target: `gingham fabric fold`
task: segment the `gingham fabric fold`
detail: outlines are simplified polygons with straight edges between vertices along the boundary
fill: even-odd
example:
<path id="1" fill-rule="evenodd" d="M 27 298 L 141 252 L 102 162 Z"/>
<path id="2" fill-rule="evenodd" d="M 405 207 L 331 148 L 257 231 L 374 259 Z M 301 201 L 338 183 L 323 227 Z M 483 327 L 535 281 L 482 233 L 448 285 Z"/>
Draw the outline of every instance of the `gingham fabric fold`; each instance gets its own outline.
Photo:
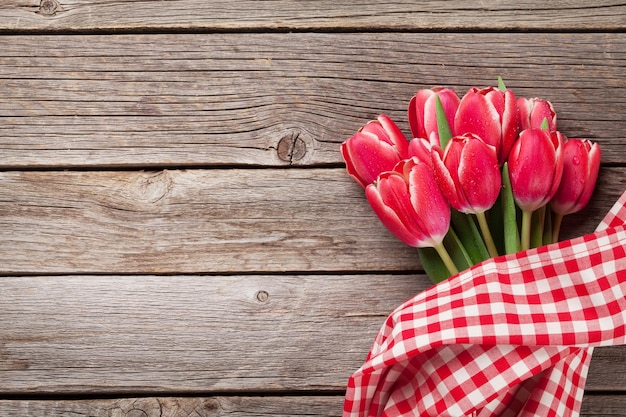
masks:
<path id="1" fill-rule="evenodd" d="M 626 345 L 626 193 L 624 193 L 599 226 L 596 232 L 582 237 L 486 261 L 419 294 L 396 309 L 387 319 L 376 339 L 364 365 L 350 377 L 344 405 L 344 417 L 367 416 L 501 416 L 578 416 L 593 346 Z"/>

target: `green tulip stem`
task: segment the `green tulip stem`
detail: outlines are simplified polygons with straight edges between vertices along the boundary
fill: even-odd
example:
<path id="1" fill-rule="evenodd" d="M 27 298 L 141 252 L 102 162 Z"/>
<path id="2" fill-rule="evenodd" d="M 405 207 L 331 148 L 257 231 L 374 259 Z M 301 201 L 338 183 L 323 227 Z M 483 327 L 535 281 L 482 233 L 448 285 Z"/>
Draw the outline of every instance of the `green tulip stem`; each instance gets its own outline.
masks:
<path id="1" fill-rule="evenodd" d="M 434 247 L 443 262 L 451 275 L 455 275 L 459 272 L 457 268 L 445 247 L 442 242 Z"/>
<path id="2" fill-rule="evenodd" d="M 552 242 L 550 243 L 554 243 L 558 241 L 559 237 L 560 229 L 562 221 L 564 215 L 557 213 L 555 213 L 553 220 L 552 229 L 553 227 L 552 234 Z"/>
<path id="3" fill-rule="evenodd" d="M 484 211 L 480 213 L 476 213 L 476 217 L 477 217 L 483 238 L 488 250 L 491 257 L 498 257 L 498 252 L 492 236 L 489 227 Z"/>
<path id="4" fill-rule="evenodd" d="M 545 228 L 545 222 L 546 215 L 549 215 L 548 207 L 545 205 L 536 210 L 533 214 L 533 218 L 531 222 L 531 233 L 530 244 L 531 248 L 539 247 L 543 245 L 543 236 Z"/>
<path id="5" fill-rule="evenodd" d="M 524 210 L 522 212 L 522 219 L 521 242 L 521 250 L 528 250 L 530 247 L 531 225 L 532 216 L 533 212 Z"/>

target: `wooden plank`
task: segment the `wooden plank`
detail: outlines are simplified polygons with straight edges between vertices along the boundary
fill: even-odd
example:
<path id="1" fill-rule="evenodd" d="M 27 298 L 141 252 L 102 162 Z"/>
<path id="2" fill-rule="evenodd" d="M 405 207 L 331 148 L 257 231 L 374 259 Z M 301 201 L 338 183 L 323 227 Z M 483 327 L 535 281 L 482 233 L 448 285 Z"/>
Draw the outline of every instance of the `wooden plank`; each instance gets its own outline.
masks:
<path id="1" fill-rule="evenodd" d="M 424 275 L 249 275 L 241 276 L 104 276 L 0 277 L 0 383 L 3 397 L 15 395 L 140 395 L 262 392 L 268 394 L 299 391 L 336 393 L 343 391 L 349 376 L 361 366 L 378 330 L 392 309 L 430 285 Z M 626 390 L 626 347 L 596 348 L 587 385 L 588 390 Z"/>
<path id="2" fill-rule="evenodd" d="M 622 368 L 626 362 L 626 347 L 622 346 L 616 346 L 614 347 L 604 347 L 594 349 L 586 387 L 586 391 L 596 391 L 602 393 L 614 391 L 626 391 L 626 373 L 622 372 Z"/>
<path id="3" fill-rule="evenodd" d="M 362 189 L 349 178 L 344 169 L 167 170 L 152 172 L 120 171 L 11 171 L 0 174 L 0 274 L 77 273 L 205 273 L 307 271 L 402 271 L 419 269 L 416 252 L 398 241 L 382 226 L 367 203 Z M 566 217 L 563 238 L 569 238 L 591 232 L 626 187 L 625 168 L 602 168 L 593 202 L 581 213 Z"/>
<path id="4" fill-rule="evenodd" d="M 343 169 L 283 170 L 205 170 L 142 172 L 0 172 L 0 273 L 72 273 L 87 272 L 110 273 L 207 273 L 241 271 L 324 271 L 393 269 L 398 270 L 413 269 L 418 267 L 416 252 L 390 239 L 387 231 L 381 226 L 366 202 L 362 189 L 352 182 Z"/>
<path id="5" fill-rule="evenodd" d="M 583 397 L 581 412 L 582 417 L 600 416 L 602 417 L 619 416 L 623 417 L 625 415 L 626 405 L 626 396 L 620 395 L 590 395 Z"/>
<path id="6" fill-rule="evenodd" d="M 343 406 L 343 397 L 337 396 L 242 397 L 195 397 L 191 398 L 181 397 L 134 398 L 99 400 L 66 401 L 62 400 L 46 401 L 0 401 L 0 413 L 5 417 L 43 416 L 52 417 L 72 417 L 83 415 L 91 417 L 115 417 L 119 416 L 136 417 L 188 416 L 201 417 L 240 416 L 295 417 L 299 416 L 316 417 L 340 417 Z"/>
<path id="7" fill-rule="evenodd" d="M 344 389 L 349 375 L 361 365 L 385 317 L 412 294 L 423 290 L 428 284 L 424 276 L 399 275 L 393 276 L 252 276 L 100 276 L 20 277 L 0 277 L 0 383 L 3 395 L 81 393 L 116 394 L 254 391 L 271 392 L 309 390 L 334 392 Z"/>
<path id="8" fill-rule="evenodd" d="M 280 417 L 298 416 L 321 417 L 340 417 L 343 406 L 343 396 L 238 397 L 162 397 L 91 400 L 51 400 L 43 401 L 29 400 L 18 401 L 0 400 L 0 413 L 6 417 L 42 416 L 55 417 L 74 417 L 79 414 L 93 417 L 114 417 L 120 415 L 132 417 L 191 416 L 203 417 L 240 416 L 258 415 Z M 603 416 L 623 416 L 626 408 L 626 397 L 618 395 L 586 395 L 583 399 L 581 417 Z"/>
<path id="9" fill-rule="evenodd" d="M 281 417 L 301 416 L 318 417 L 340 416 L 343 405 L 343 397 L 336 396 L 328 397 L 323 396 L 299 397 L 223 397 L 177 398 L 168 397 L 152 398 L 134 398 L 105 400 L 59 401 L 0 401 L 0 413 L 6 417 L 40 416 L 57 417 L 74 417 L 78 415 L 84 415 L 92 417 L 111 417 L 122 416 L 133 417 L 192 416 L 197 417 L 250 416 L 257 415 Z"/>
<path id="10" fill-rule="evenodd" d="M 547 5 L 543 2 L 502 0 L 488 5 L 467 3 L 462 1 L 414 1 L 409 3 L 400 1 L 377 2 L 371 1 L 348 2 L 279 0 L 258 2 L 250 0 L 216 1 L 183 0 L 164 2 L 129 0 L 118 1 L 104 0 L 96 2 L 85 0 L 66 1 L 62 0 L 5 0 L 0 8 L 0 30 L 11 31 L 162 30 L 186 30 L 190 29 L 217 30 L 327 30 L 331 29 L 372 30 L 389 29 L 400 30 L 462 30 L 544 29 L 549 26 L 553 30 L 616 30 L 625 27 L 623 17 L 626 13 L 624 4 L 615 0 L 589 2 L 559 0 Z"/>
<path id="11" fill-rule="evenodd" d="M 30 401 L 20 401 L 0 400 L 0 414 L 5 417 L 44 416 L 51 417 L 74 417 L 83 415 L 91 417 L 115 417 L 119 416 L 136 417 L 181 417 L 185 416 L 204 417 L 239 416 L 298 417 L 296 416 L 323 417 L 341 416 L 343 405 L 343 397 L 337 396 L 251 397 L 222 397 L 177 397 L 135 398 L 70 401 L 66 400 Z"/>
<path id="12" fill-rule="evenodd" d="M 552 100 L 558 111 L 560 129 L 569 137 L 584 137 L 601 142 L 605 163 L 625 163 L 623 133 L 626 129 L 626 40 L 621 33 L 363 33 L 353 34 L 287 33 L 279 34 L 192 34 L 93 36 L 0 36 L 0 115 L 0 170 L 39 167 L 129 167 L 337 165 L 342 163 L 338 150 L 339 144 L 380 113 L 388 113 L 408 135 L 405 107 L 416 90 L 444 83 L 463 93 L 469 86 L 493 84 L 500 74 L 519 96 L 539 96 Z"/>

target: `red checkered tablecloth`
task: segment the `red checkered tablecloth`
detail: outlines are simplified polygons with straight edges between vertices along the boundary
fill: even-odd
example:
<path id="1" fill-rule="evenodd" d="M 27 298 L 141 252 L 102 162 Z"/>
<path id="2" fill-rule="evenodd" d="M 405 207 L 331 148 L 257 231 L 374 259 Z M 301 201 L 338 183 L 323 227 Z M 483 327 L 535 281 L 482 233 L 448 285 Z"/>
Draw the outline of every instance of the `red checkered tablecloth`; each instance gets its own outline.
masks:
<path id="1" fill-rule="evenodd" d="M 396 309 L 387 319 L 376 339 L 365 363 L 349 380 L 342 416 L 480 416 L 575 416 L 579 414 L 588 367 L 594 346 L 626 345 L 626 191 L 593 233 L 582 237 L 486 261 L 417 295 Z"/>

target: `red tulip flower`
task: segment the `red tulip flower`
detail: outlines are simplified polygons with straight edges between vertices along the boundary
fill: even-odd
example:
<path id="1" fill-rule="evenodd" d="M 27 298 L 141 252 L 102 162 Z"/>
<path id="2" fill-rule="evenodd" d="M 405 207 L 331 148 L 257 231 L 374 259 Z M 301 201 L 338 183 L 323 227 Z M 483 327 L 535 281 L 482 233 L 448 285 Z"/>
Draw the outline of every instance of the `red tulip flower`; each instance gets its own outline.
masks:
<path id="1" fill-rule="evenodd" d="M 563 174 L 558 188 L 550 203 L 552 210 L 556 213 L 555 222 L 553 226 L 553 241 L 558 240 L 558 234 L 563 216 L 577 212 L 586 206 L 592 195 L 598 175 L 600 166 L 601 154 L 599 145 L 583 139 L 570 139 L 563 145 Z"/>
<path id="2" fill-rule="evenodd" d="M 556 193 L 550 202 L 551 208 L 557 213 L 564 215 L 571 214 L 580 211 L 590 200 L 599 172 L 601 156 L 599 145 L 583 139 L 570 139 L 563 145 L 563 173 L 559 187 Z"/>
<path id="3" fill-rule="evenodd" d="M 450 208 L 437 183 L 432 168 L 426 163 L 420 162 L 416 157 L 399 162 L 393 171 L 388 171 L 381 174 L 375 182 L 366 187 L 367 198 L 374 211 L 384 225 L 400 240 L 410 246 L 419 248 L 430 247 L 437 249 L 452 274 L 457 272 L 442 243 L 449 229 L 451 213 Z"/>
<path id="4" fill-rule="evenodd" d="M 431 154 L 433 147 L 431 143 L 427 139 L 421 138 L 413 138 L 409 143 L 409 147 L 408 151 L 409 157 L 415 157 L 421 162 L 426 162 L 431 168 L 433 164 Z"/>
<path id="5" fill-rule="evenodd" d="M 496 152 L 494 147 L 485 143 L 482 139 L 470 132 L 460 136 L 453 137 L 448 143 L 442 157 L 438 151 L 432 153 L 435 172 L 439 185 L 452 207 L 458 211 L 477 215 L 484 239 L 491 256 L 497 256 L 497 252 L 483 213 L 494 205 L 500 193 L 502 181 Z"/>
<path id="6" fill-rule="evenodd" d="M 511 186 L 515 201 L 520 208 L 525 211 L 533 211 L 547 204 L 556 192 L 562 177 L 563 168 L 562 149 L 564 138 L 560 132 L 550 132 L 538 129 L 529 129 L 521 132 L 518 140 L 514 145 L 508 159 Z"/>
<path id="7" fill-rule="evenodd" d="M 460 100 L 456 92 L 450 88 L 440 87 L 436 87 L 431 89 L 425 89 L 419 90 L 409 103 L 408 112 L 408 117 L 411 131 L 414 138 L 422 138 L 426 139 L 434 146 L 440 146 L 439 133 L 436 112 L 436 97 L 438 96 L 441 102 L 450 129 L 453 130 L 455 114 L 459 105 Z"/>
<path id="8" fill-rule="evenodd" d="M 539 129 L 528 129 L 521 132 L 510 153 L 508 162 L 512 193 L 516 203 L 523 210 L 522 229 L 522 249 L 528 249 L 530 245 L 530 223 L 532 212 L 546 205 L 555 194 L 560 184 L 563 171 L 562 149 L 565 138 L 560 132 L 551 132 Z"/>
<path id="9" fill-rule="evenodd" d="M 442 191 L 450 203 L 457 211 L 474 214 L 484 212 L 492 207 L 500 193 L 501 185 L 501 177 L 497 158 L 494 147 L 485 143 L 482 139 L 470 133 L 454 137 L 449 141 L 442 158 L 438 152 L 432 152 L 436 176 Z"/>
<path id="10" fill-rule="evenodd" d="M 511 90 L 501 91 L 497 88 L 491 87 L 480 89 L 472 87 L 461 100 L 454 121 L 454 130 L 457 134 L 470 133 L 476 134 L 486 143 L 495 147 L 500 166 L 506 161 L 509 152 L 519 133 L 519 122 L 517 106 L 515 96 Z"/>
<path id="11" fill-rule="evenodd" d="M 553 107 L 549 101 L 537 98 L 526 98 L 522 97 L 517 99 L 517 105 L 519 110 L 520 128 L 522 130 L 533 128 L 537 129 L 541 128 L 544 118 L 548 123 L 548 131 L 555 131 L 557 128 L 557 117 Z"/>
<path id="12" fill-rule="evenodd" d="M 408 157 L 408 141 L 395 123 L 385 115 L 380 115 L 377 120 L 369 122 L 353 136 L 342 143 L 341 148 L 341 153 L 346 164 L 348 173 L 364 188 L 375 180 L 380 173 L 391 170 L 400 161 Z"/>

